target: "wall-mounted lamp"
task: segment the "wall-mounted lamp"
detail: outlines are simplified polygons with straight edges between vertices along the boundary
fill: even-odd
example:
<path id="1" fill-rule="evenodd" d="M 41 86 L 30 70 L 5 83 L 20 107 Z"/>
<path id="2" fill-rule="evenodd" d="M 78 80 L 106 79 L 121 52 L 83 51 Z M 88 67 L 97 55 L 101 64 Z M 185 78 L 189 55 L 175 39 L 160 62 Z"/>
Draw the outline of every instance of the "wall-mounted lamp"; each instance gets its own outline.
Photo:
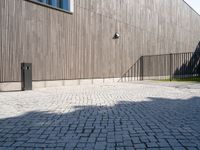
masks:
<path id="1" fill-rule="evenodd" d="M 120 38 L 120 34 L 117 32 L 116 32 L 113 38 L 114 39 L 119 39 Z"/>

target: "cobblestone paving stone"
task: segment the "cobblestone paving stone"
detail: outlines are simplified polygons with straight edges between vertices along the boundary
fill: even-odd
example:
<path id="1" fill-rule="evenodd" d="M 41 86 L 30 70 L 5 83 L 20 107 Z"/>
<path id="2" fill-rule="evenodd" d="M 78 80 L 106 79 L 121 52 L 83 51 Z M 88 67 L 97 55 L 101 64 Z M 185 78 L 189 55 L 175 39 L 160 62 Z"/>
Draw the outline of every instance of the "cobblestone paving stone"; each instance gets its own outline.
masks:
<path id="1" fill-rule="evenodd" d="M 163 150 L 174 149 L 180 150 L 187 149 L 195 150 L 200 149 L 200 86 L 196 84 L 186 85 L 172 84 L 172 85 L 147 82 L 137 82 L 135 83 L 123 83 L 103 85 L 80 86 L 76 86 L 53 88 L 41 89 L 33 91 L 21 92 L 12 92 L 0 93 L 0 150 L 27 149 L 64 150 L 90 150 L 94 149 L 99 150 L 119 150 L 146 149 L 150 150 L 159 149 Z"/>

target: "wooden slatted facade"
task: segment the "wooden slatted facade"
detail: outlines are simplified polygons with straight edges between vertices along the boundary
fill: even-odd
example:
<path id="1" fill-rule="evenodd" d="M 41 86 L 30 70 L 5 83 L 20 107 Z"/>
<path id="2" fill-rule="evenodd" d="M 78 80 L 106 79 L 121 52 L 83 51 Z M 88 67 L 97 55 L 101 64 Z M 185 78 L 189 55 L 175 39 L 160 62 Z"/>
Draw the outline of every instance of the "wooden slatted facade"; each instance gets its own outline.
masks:
<path id="1" fill-rule="evenodd" d="M 141 55 L 147 55 L 164 54 L 182 52 L 193 52 L 200 40 L 200 16 L 196 13 L 182 0 L 74 0 L 75 5 L 73 14 L 67 13 L 35 4 L 25 0 L 0 0 L 0 82 L 21 81 L 20 68 L 21 62 L 29 62 L 33 64 L 33 80 L 37 81 L 46 80 L 56 80 L 85 79 L 121 77 L 138 59 Z M 120 39 L 113 39 L 115 32 L 120 33 Z"/>

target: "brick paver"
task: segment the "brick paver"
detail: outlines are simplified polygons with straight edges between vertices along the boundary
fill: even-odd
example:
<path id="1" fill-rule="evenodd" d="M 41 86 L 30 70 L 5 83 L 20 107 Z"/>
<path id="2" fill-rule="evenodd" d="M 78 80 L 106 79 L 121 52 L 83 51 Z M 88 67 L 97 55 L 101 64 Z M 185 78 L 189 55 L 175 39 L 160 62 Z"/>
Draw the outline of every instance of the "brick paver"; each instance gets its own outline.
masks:
<path id="1" fill-rule="evenodd" d="M 199 85 L 173 84 L 172 85 L 146 82 L 130 83 L 103 85 L 79 86 L 52 88 L 43 89 L 25 92 L 16 92 L 0 93 L 0 149 L 52 149 L 66 149 L 89 150 L 94 149 L 98 150 L 109 149 L 123 150 L 136 149 L 200 149 L 200 92 Z"/>

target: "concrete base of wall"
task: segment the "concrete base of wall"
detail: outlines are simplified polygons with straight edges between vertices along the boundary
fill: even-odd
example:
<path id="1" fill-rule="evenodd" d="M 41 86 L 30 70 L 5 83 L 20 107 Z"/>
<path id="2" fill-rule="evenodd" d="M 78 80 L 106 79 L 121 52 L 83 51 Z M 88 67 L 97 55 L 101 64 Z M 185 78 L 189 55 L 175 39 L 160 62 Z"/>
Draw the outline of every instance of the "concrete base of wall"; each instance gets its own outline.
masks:
<path id="1" fill-rule="evenodd" d="M 170 76 L 150 76 L 146 77 L 143 77 L 144 80 L 163 80 L 170 79 Z"/>
<path id="2" fill-rule="evenodd" d="M 49 87 L 54 87 L 65 86 L 82 85 L 102 84 L 107 83 L 112 83 L 117 82 L 121 79 L 119 78 L 108 78 L 104 79 L 90 79 L 74 80 L 64 80 L 48 81 L 33 81 L 33 90 L 35 89 Z M 11 91 L 20 91 L 21 89 L 21 82 L 7 82 L 5 83 L 0 83 L 0 92 Z"/>
<path id="3" fill-rule="evenodd" d="M 19 82 L 8 82 L 4 83 L 0 83 L 0 92 L 7 91 L 17 91 L 21 90 L 21 83 Z"/>
<path id="4" fill-rule="evenodd" d="M 170 78 L 170 76 L 145 76 L 144 75 L 143 80 L 169 80 Z M 172 79 L 176 79 L 177 77 L 177 79 L 186 78 L 194 78 L 199 76 L 198 74 L 194 74 L 192 75 L 174 75 L 173 74 Z M 139 77 L 122 77 L 124 78 L 120 79 L 120 82 L 128 82 L 135 81 L 139 81 L 142 79 Z"/>

